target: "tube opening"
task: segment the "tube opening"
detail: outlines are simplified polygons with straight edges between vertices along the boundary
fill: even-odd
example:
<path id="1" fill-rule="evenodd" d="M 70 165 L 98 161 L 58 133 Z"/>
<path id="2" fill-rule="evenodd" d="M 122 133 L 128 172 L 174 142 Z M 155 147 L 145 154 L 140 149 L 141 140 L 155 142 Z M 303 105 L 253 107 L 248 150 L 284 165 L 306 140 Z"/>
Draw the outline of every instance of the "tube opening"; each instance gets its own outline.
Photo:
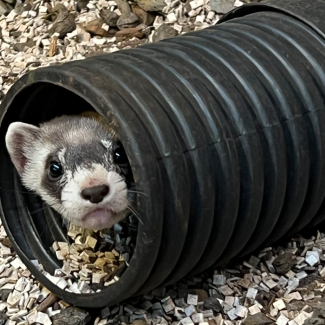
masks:
<path id="1" fill-rule="evenodd" d="M 97 157 L 93 165 L 89 166 L 90 171 L 95 165 L 99 172 L 92 179 L 100 177 L 111 177 L 112 184 L 108 184 L 110 191 L 116 191 L 111 195 L 117 195 L 119 191 L 124 193 L 128 202 L 127 215 L 114 221 L 115 225 L 110 229 L 90 230 L 69 222 L 38 195 L 22 186 L 19 176 L 12 163 L 5 145 L 5 135 L 10 124 L 18 121 L 37 126 L 41 123 L 47 122 L 62 115 L 74 115 L 86 112 L 95 112 L 93 106 L 80 96 L 62 87 L 48 83 L 36 83 L 19 92 L 9 106 L 1 125 L 1 159 L 7 172 L 0 176 L 2 206 L 7 225 L 13 238 L 23 253 L 35 264 L 37 259 L 46 270 L 42 273 L 61 289 L 74 293 L 94 293 L 104 289 L 118 281 L 128 266 L 133 254 L 137 239 L 138 221 L 135 205 L 128 205 L 131 197 L 136 205 L 137 192 L 130 161 L 121 161 L 124 150 L 121 140 L 116 141 L 117 149 L 111 144 L 107 144 L 105 139 L 97 139 L 102 144 L 97 144 L 103 151 L 103 159 L 112 158 L 113 152 L 122 164 L 104 162 L 100 167 L 100 154 L 94 150 L 93 155 Z M 97 187 L 88 185 L 87 189 L 91 189 L 90 194 L 85 195 L 82 199 L 91 201 L 97 205 L 98 195 L 93 190 Z M 107 210 L 102 208 L 90 212 L 99 217 L 103 217 Z M 79 170 L 80 176 L 84 171 L 88 168 L 84 167 Z M 74 153 L 79 160 L 83 155 Z M 107 193 L 104 200 L 112 194 Z M 129 169 L 126 176 L 124 169 Z M 13 218 L 8 217 L 8 213 L 12 214 Z M 40 178 L 43 170 L 39 170 Z M 77 175 L 78 170 L 72 172 Z M 67 181 L 74 181 L 71 177 Z M 91 163 L 92 157 L 88 155 Z M 85 138 L 85 143 L 90 139 Z M 78 149 L 77 145 L 74 150 Z"/>

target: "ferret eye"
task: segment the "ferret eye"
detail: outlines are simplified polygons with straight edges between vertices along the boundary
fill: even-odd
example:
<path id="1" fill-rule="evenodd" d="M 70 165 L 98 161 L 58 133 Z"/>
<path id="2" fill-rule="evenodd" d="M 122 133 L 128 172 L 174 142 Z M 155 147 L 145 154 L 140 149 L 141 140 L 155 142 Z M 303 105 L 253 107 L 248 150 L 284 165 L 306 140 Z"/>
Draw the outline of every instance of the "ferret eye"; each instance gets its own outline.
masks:
<path id="1" fill-rule="evenodd" d="M 116 148 L 114 152 L 114 163 L 118 165 L 124 165 L 128 164 L 128 159 L 126 154 L 123 148 L 121 147 L 117 148 Z"/>
<path id="2" fill-rule="evenodd" d="M 57 179 L 61 177 L 63 173 L 63 169 L 59 162 L 55 162 L 57 161 L 52 161 L 51 163 L 50 161 L 49 174 L 50 178 L 55 179 Z"/>

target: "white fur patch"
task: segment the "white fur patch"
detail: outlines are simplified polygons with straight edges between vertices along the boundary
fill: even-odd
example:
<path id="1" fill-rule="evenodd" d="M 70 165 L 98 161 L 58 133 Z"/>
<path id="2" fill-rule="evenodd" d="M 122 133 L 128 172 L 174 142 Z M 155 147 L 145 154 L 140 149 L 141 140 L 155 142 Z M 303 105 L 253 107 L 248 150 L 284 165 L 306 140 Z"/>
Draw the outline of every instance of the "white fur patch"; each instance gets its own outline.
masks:
<path id="1" fill-rule="evenodd" d="M 6 135 L 5 139 L 6 143 L 6 146 L 12 160 L 12 161 L 20 175 L 22 175 L 24 171 L 27 155 L 31 148 L 30 143 L 35 142 L 35 138 L 37 133 L 39 132 L 39 128 L 32 125 L 27 124 L 19 122 L 16 122 L 9 125 Z"/>
<path id="2" fill-rule="evenodd" d="M 120 175 L 113 171 L 107 171 L 101 164 L 93 164 L 92 168 L 86 169 L 80 167 L 75 171 L 73 175 L 68 171 L 66 175 L 66 184 L 62 190 L 61 198 L 62 202 L 62 207 L 59 212 L 67 219 L 71 222 L 85 228 L 92 228 L 92 225 L 83 220 L 86 215 L 100 208 L 109 210 L 113 212 L 116 218 L 114 218 L 114 223 L 108 219 L 106 225 L 101 225 L 104 227 L 108 227 L 117 222 L 125 216 L 124 214 L 128 204 L 126 183 Z M 102 201 L 96 204 L 84 199 L 80 193 L 83 189 L 100 185 L 109 185 L 109 193 Z"/>
<path id="3" fill-rule="evenodd" d="M 58 152 L 58 157 L 61 164 L 61 165 L 65 165 L 65 159 L 64 157 L 66 152 L 66 148 L 62 149 Z"/>
<path id="4" fill-rule="evenodd" d="M 112 141 L 106 140 L 101 140 L 101 142 L 105 148 L 109 149 L 112 148 Z"/>
<path id="5" fill-rule="evenodd" d="M 53 149 L 40 145 L 34 147 L 32 152 L 27 153 L 28 160 L 26 164 L 25 170 L 22 176 L 22 180 L 25 185 L 33 190 L 38 190 L 42 188 L 41 183 L 43 173 L 45 169 L 46 160 Z"/>

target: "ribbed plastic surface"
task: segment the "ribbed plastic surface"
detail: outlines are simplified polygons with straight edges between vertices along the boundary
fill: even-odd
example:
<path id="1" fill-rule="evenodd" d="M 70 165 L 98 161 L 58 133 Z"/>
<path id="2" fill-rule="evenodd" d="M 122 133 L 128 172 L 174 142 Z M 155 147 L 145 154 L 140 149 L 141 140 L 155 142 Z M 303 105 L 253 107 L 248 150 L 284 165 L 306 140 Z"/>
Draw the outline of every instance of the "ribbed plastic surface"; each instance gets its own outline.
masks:
<path id="1" fill-rule="evenodd" d="M 3 222 L 16 250 L 37 278 L 53 292 L 70 303 L 87 307 L 97 307 L 111 305 L 133 295 L 146 292 L 158 286 L 173 283 L 186 275 L 200 272 L 215 264 L 222 264 L 237 256 L 241 256 L 324 219 L 325 175 L 325 73 L 325 42 L 316 27 L 281 12 L 272 10 L 268 1 L 269 6 L 249 6 L 233 13 L 242 16 L 207 29 L 132 50 L 128 50 L 34 71 L 18 81 L 5 98 L 1 107 L 1 167 L 0 180 L 3 215 Z M 102 292 L 90 295 L 63 292 L 42 276 L 29 260 L 36 257 L 49 271 L 59 266 L 49 248 L 54 239 L 64 238 L 58 219 L 48 210 L 45 217 L 39 198 L 24 193 L 15 174 L 4 145 L 4 136 L 10 122 L 18 120 L 35 124 L 58 115 L 77 112 L 94 108 L 107 118 L 112 114 L 119 120 L 118 131 L 129 157 L 138 188 L 150 195 L 139 197 L 139 213 L 143 222 L 140 226 L 136 252 L 120 281 Z M 312 9 L 320 14 L 325 7 L 325 2 L 316 0 Z M 304 1 L 293 0 L 297 7 Z"/>

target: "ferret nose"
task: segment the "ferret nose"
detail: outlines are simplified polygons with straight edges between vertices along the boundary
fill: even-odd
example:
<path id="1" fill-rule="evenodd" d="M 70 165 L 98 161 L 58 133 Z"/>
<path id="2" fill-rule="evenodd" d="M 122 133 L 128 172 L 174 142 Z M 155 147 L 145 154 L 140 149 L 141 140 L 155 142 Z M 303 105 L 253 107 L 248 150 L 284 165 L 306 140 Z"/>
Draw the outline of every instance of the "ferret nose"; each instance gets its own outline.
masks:
<path id="1" fill-rule="evenodd" d="M 106 185 L 98 185 L 100 186 L 89 187 L 91 188 L 86 188 L 82 190 L 81 195 L 84 199 L 91 202 L 92 203 L 100 203 L 108 193 L 109 191 L 109 187 Z"/>

